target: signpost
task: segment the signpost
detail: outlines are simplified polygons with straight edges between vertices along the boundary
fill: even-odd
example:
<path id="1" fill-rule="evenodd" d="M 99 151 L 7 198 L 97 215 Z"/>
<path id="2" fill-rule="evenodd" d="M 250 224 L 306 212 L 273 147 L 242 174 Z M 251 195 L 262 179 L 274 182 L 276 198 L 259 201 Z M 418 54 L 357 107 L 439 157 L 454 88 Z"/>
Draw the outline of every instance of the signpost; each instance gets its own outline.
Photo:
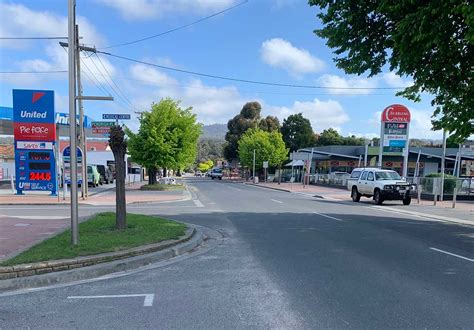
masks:
<path id="1" fill-rule="evenodd" d="M 129 114 L 103 114 L 102 117 L 102 119 L 107 120 L 113 119 L 114 120 L 129 120 L 131 119 L 131 115 Z"/>
<path id="2" fill-rule="evenodd" d="M 110 131 L 110 127 L 115 125 L 115 122 L 105 122 L 93 121 L 91 125 L 92 129 L 92 134 L 102 135 L 106 135 L 108 136 Z"/>
<path id="3" fill-rule="evenodd" d="M 70 146 L 68 146 L 64 149 L 63 153 L 63 157 L 64 179 L 65 184 L 71 184 L 71 150 Z M 83 183 L 82 158 L 82 151 L 78 146 L 77 148 L 77 183 L 80 185 L 84 184 Z M 87 182 L 87 179 L 83 182 Z"/>
<path id="4" fill-rule="evenodd" d="M 398 104 L 394 104 L 384 109 L 381 116 L 381 122 L 380 143 L 379 152 L 378 167 L 382 168 L 382 155 L 397 156 L 403 155 L 404 159 L 403 166 L 403 176 L 407 177 L 409 144 L 409 126 L 411 118 L 410 112 L 405 106 Z"/>
<path id="5" fill-rule="evenodd" d="M 265 182 L 267 182 L 267 170 L 269 163 L 268 161 L 263 161 L 264 174 Z"/>
<path id="6" fill-rule="evenodd" d="M 16 186 L 17 194 L 21 195 L 25 191 L 49 191 L 52 195 L 56 195 L 57 188 L 56 173 L 56 165 L 54 149 L 54 144 L 56 136 L 54 105 L 54 91 L 24 90 L 13 90 L 13 110 L 15 150 Z"/>

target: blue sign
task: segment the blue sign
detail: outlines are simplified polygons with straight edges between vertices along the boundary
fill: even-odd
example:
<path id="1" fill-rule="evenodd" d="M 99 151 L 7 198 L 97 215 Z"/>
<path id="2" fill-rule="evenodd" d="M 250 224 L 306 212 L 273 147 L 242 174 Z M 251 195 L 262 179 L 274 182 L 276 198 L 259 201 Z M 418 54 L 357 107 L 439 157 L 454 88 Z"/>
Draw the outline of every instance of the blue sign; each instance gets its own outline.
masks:
<path id="1" fill-rule="evenodd" d="M 71 184 L 71 163 L 70 158 L 71 154 L 71 150 L 70 146 L 68 146 L 64 149 L 63 153 L 64 175 L 64 179 L 66 184 Z M 78 146 L 77 148 L 77 180 L 79 185 L 81 185 L 83 181 L 82 174 L 82 151 Z"/>
<path id="2" fill-rule="evenodd" d="M 46 191 L 51 192 L 52 195 L 56 195 L 56 171 L 55 154 L 51 142 L 43 142 L 39 143 L 35 142 L 31 142 L 31 144 L 38 144 L 38 150 L 28 149 L 15 149 L 16 181 L 17 194 L 21 194 L 25 191 Z M 51 149 L 46 149 L 51 147 Z"/>
<path id="3" fill-rule="evenodd" d="M 123 120 L 127 120 L 131 119 L 131 115 L 129 114 L 103 114 L 102 117 L 102 119 L 108 119 Z"/>
<path id="4" fill-rule="evenodd" d="M 13 102 L 14 106 L 13 119 L 14 122 L 39 123 L 54 123 L 55 120 L 54 115 L 54 91 L 22 90 L 13 90 Z"/>
<path id="5" fill-rule="evenodd" d="M 389 140 L 389 146 L 392 147 L 403 147 L 401 148 L 405 147 L 406 143 L 406 140 Z"/>

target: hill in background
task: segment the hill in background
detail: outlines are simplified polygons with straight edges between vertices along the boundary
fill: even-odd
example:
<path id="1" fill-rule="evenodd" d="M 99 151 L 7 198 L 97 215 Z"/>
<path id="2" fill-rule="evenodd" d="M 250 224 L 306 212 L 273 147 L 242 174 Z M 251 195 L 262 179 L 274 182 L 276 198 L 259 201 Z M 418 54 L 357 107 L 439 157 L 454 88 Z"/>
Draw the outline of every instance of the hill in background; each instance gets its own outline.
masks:
<path id="1" fill-rule="evenodd" d="M 227 132 L 227 125 L 225 124 L 214 124 L 210 125 L 204 125 L 202 131 L 201 139 L 211 139 L 224 140 L 226 132 Z"/>

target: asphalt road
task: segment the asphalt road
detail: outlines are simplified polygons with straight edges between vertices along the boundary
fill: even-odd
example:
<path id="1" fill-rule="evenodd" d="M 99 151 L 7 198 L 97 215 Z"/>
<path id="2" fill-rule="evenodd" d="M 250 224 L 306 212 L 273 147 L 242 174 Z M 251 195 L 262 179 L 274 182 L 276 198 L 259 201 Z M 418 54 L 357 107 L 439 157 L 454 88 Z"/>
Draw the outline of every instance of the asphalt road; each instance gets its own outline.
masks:
<path id="1" fill-rule="evenodd" d="M 47 328 L 256 328 L 474 328 L 474 228 L 395 213 L 365 204 L 330 202 L 299 194 L 292 194 L 245 185 L 203 180 L 190 180 L 193 199 L 185 202 L 156 205 L 138 205 L 129 207 L 129 211 L 160 215 L 204 226 L 210 238 L 203 247 L 194 253 L 144 270 L 102 280 L 15 295 L 0 296 L 0 328 L 26 327 Z M 93 212 L 101 208 L 83 207 L 82 214 Z M 51 211 L 67 213 L 67 209 L 57 207 Z"/>

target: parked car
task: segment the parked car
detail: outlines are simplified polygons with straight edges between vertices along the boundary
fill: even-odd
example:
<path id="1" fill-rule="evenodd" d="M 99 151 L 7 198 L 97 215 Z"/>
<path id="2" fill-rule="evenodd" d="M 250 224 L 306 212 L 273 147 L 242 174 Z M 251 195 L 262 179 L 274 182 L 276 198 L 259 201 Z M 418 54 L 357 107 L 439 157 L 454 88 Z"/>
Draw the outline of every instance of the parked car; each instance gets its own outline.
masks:
<path id="1" fill-rule="evenodd" d="M 99 185 L 100 183 L 100 174 L 98 170 L 96 165 L 88 165 L 87 168 L 87 181 L 89 186 L 95 187 Z"/>
<path id="2" fill-rule="evenodd" d="M 216 179 L 222 180 L 223 173 L 221 168 L 213 168 L 211 172 L 210 178 L 214 179 L 218 178 Z"/>
<path id="3" fill-rule="evenodd" d="M 409 205 L 411 202 L 411 192 L 414 190 L 411 184 L 401 177 L 397 172 L 390 170 L 386 170 L 374 168 L 365 168 L 360 175 L 356 182 L 353 182 L 352 186 L 350 187 L 352 199 L 355 203 L 360 201 L 361 196 L 372 198 L 377 205 L 382 204 L 384 200 L 402 200 L 404 205 Z"/>
<path id="4" fill-rule="evenodd" d="M 107 183 L 105 184 L 113 183 L 114 179 L 112 171 L 107 167 L 104 165 L 97 165 L 97 169 L 100 175 L 100 176 L 101 183 Z"/>
<path id="5" fill-rule="evenodd" d="M 203 172 L 202 174 L 202 172 L 198 170 L 198 171 L 195 172 L 194 176 L 197 177 L 204 177 L 205 176 Z"/>

